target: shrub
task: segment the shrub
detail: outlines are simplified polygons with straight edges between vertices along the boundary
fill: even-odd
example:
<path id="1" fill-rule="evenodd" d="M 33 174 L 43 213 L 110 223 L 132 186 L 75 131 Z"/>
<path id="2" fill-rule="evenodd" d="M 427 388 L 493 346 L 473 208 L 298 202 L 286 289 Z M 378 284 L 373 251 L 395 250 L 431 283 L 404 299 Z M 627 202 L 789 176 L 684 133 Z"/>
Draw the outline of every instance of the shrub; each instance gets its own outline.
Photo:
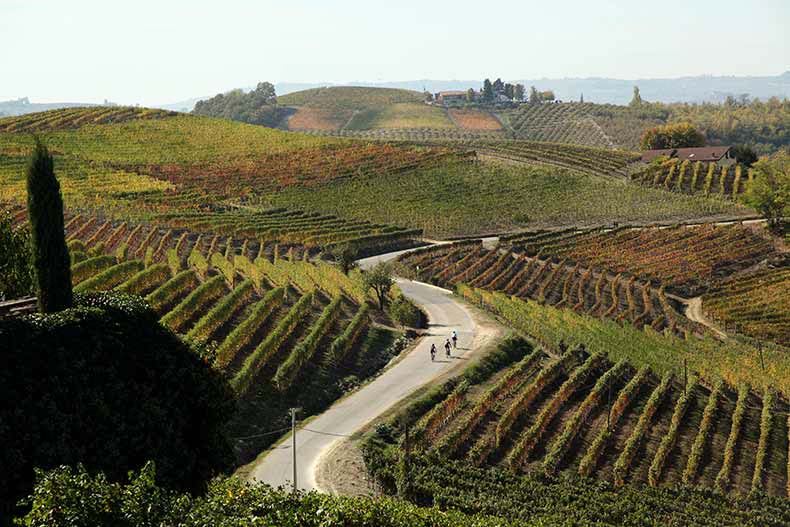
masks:
<path id="1" fill-rule="evenodd" d="M 35 467 L 49 469 L 59 465 L 83 463 L 89 471 L 104 471 L 110 480 L 123 480 L 129 470 L 139 468 L 149 459 L 154 459 L 159 469 L 158 480 L 169 487 L 197 491 L 208 478 L 229 467 L 234 457 L 221 431 L 233 410 L 233 399 L 218 374 L 205 365 L 181 340 L 157 323 L 157 315 L 138 297 L 105 293 L 77 296 L 76 307 L 50 315 L 38 315 L 20 319 L 0 320 L 0 347 L 3 351 L 4 366 L 0 371 L 0 464 L 5 472 L 0 481 L 1 506 L 9 507 L 32 490 Z"/>

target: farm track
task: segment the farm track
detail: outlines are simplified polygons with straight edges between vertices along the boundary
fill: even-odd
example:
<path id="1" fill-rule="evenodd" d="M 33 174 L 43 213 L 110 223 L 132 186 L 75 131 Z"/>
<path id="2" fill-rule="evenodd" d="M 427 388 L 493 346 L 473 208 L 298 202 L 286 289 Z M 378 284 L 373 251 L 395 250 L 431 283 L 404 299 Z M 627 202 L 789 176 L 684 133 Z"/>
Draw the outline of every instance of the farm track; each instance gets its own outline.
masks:
<path id="1" fill-rule="evenodd" d="M 459 373 L 480 350 L 498 335 L 498 330 L 478 325 L 468 309 L 452 297 L 451 293 L 427 284 L 399 280 L 399 285 L 404 294 L 426 311 L 429 317 L 429 333 L 393 365 L 377 378 L 354 393 L 338 402 L 325 412 L 310 421 L 297 434 L 298 469 L 297 480 L 299 488 L 307 490 L 317 489 L 316 476 L 317 466 L 326 452 L 341 438 L 353 435 L 385 411 L 420 387 L 440 377 Z M 286 485 L 292 478 L 292 453 L 289 435 L 258 459 L 250 471 L 250 478 L 275 485 Z M 434 342 L 440 350 L 450 329 L 458 330 L 461 345 L 450 361 L 439 357 L 433 364 L 428 357 L 427 346 Z M 389 260 L 403 252 L 398 252 L 361 260 L 362 268 L 373 266 L 376 262 Z"/>

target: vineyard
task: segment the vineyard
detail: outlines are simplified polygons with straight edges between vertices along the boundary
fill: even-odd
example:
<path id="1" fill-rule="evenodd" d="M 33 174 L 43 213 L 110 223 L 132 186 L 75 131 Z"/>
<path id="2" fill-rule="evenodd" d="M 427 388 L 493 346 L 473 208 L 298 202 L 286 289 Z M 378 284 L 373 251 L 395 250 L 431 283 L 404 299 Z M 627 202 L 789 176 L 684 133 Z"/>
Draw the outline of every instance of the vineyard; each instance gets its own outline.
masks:
<path id="1" fill-rule="evenodd" d="M 502 124 L 491 114 L 482 110 L 462 109 L 449 109 L 448 113 L 453 122 L 459 127 L 464 130 L 483 131 L 497 131 L 502 130 Z"/>
<path id="2" fill-rule="evenodd" d="M 516 254 L 496 248 L 486 249 L 477 242 L 436 247 L 411 253 L 400 258 L 420 279 L 450 289 L 462 283 L 471 287 L 500 292 L 516 298 L 533 300 L 542 305 L 568 309 L 574 312 L 631 324 L 639 328 L 646 325 L 657 331 L 667 330 L 680 336 L 691 334 L 704 334 L 704 327 L 692 322 L 682 315 L 682 307 L 678 302 L 666 296 L 662 288 L 624 272 L 613 274 L 603 268 L 587 267 L 566 258 L 558 259 Z"/>
<path id="3" fill-rule="evenodd" d="M 512 362 L 481 379 L 481 375 L 467 375 L 459 381 L 451 381 L 409 407 L 392 422 L 410 425 L 407 449 L 434 455 L 440 467 L 443 460 L 458 460 L 471 467 L 499 467 L 520 473 L 542 474 L 549 477 L 565 472 L 609 481 L 616 487 L 633 482 L 647 483 L 651 487 L 679 484 L 701 487 L 744 496 L 757 492 L 788 497 L 788 402 L 773 390 L 741 383 L 732 386 L 720 380 L 709 384 L 693 376 L 688 378 L 633 365 L 626 360 L 610 361 L 605 352 L 589 353 L 581 349 L 551 352 L 523 343 Z M 461 487 L 470 482 L 457 481 Z"/>
<path id="4" fill-rule="evenodd" d="M 529 104 L 522 105 L 516 110 L 504 112 L 504 117 L 517 138 L 533 141 L 543 141 L 583 145 L 606 148 L 613 148 L 615 145 L 612 140 L 590 115 L 590 105 L 573 103 L 563 104 L 541 104 L 537 105 Z"/>
<path id="5" fill-rule="evenodd" d="M 61 130 L 74 129 L 90 125 L 121 123 L 136 120 L 159 119 L 175 116 L 177 113 L 154 109 L 147 109 L 132 107 L 95 107 L 89 108 L 75 107 L 0 119 L 0 133 L 34 133 Z"/>
<path id="6" fill-rule="evenodd" d="M 393 176 L 424 165 L 431 166 L 470 155 L 448 149 L 375 144 L 309 137 L 219 120 L 136 109 L 122 119 L 117 109 L 85 108 L 26 115 L 24 119 L 37 122 L 43 139 L 52 151 L 67 210 L 119 220 L 129 220 L 172 228 L 188 228 L 201 232 L 219 232 L 285 243 L 302 243 L 312 247 L 327 247 L 344 241 L 369 252 L 383 247 L 408 245 L 421 234 L 415 230 L 303 211 L 302 207 L 291 207 L 287 210 L 241 205 L 288 186 L 312 187 L 330 181 L 370 174 Z M 24 196 L 26 158 L 33 144 L 29 134 L 0 133 L 0 201 L 21 207 L 20 197 Z M 0 121 L 13 129 L 18 118 Z M 117 117 L 111 126 L 108 115 Z"/>
<path id="7" fill-rule="evenodd" d="M 312 263 L 306 260 L 308 252 L 301 247 L 268 243 L 255 239 L 221 235 L 202 235 L 189 230 L 103 220 L 94 216 L 66 214 L 67 238 L 72 260 L 72 278 L 75 292 L 111 290 L 143 296 L 160 316 L 160 323 L 204 348 L 203 357 L 225 375 L 239 400 L 239 417 L 231 423 L 230 433 L 235 437 L 248 437 L 269 429 L 282 420 L 288 405 L 303 404 L 308 412 L 320 411 L 343 393 L 343 379 L 352 374 L 361 379 L 374 373 L 390 358 L 385 351 L 394 337 L 392 331 L 373 327 L 367 305 L 368 297 L 355 271 L 349 277 L 334 266 L 322 262 Z M 275 439 L 274 435 L 236 441 L 237 456 L 244 463 Z M 18 212 L 13 216 L 19 221 L 25 216 Z"/>
<path id="8" fill-rule="evenodd" d="M 596 229 L 582 230 L 572 229 L 549 232 L 533 232 L 516 235 L 506 238 L 515 251 L 526 255 L 558 258 L 581 262 L 587 266 L 602 266 L 616 273 L 630 273 L 643 280 L 660 281 L 669 291 L 689 297 L 699 295 L 726 277 L 764 261 L 784 260 L 784 254 L 762 227 L 753 227 L 735 224 L 720 226 L 708 225 L 668 228 L 634 228 L 622 227 L 606 231 Z"/>
<path id="9" fill-rule="evenodd" d="M 315 189 L 297 186 L 289 186 L 259 202 L 262 207 L 304 208 L 325 214 L 423 230 L 428 237 L 439 238 L 509 232 L 531 228 L 588 225 L 607 225 L 614 221 L 639 223 L 653 221 L 675 222 L 687 218 L 724 218 L 747 214 L 746 209 L 731 202 L 699 196 L 686 196 L 631 184 L 626 179 L 598 176 L 552 165 L 528 164 L 498 159 L 465 160 L 448 158 L 441 165 L 421 167 L 393 178 L 379 177 L 373 174 L 328 182 Z"/>
<path id="10" fill-rule="evenodd" d="M 735 199 L 745 192 L 753 180 L 753 174 L 751 169 L 744 169 L 741 165 L 727 166 L 721 166 L 714 163 L 681 161 L 673 159 L 631 175 L 632 180 L 645 185 L 672 191 L 690 194 L 697 193 Z"/>
<path id="11" fill-rule="evenodd" d="M 723 282 L 703 297 L 703 306 L 708 316 L 721 324 L 726 328 L 763 340 L 773 341 L 786 346 L 790 345 L 790 313 L 788 313 L 788 299 L 790 299 L 790 270 L 787 266 L 739 276 Z"/>

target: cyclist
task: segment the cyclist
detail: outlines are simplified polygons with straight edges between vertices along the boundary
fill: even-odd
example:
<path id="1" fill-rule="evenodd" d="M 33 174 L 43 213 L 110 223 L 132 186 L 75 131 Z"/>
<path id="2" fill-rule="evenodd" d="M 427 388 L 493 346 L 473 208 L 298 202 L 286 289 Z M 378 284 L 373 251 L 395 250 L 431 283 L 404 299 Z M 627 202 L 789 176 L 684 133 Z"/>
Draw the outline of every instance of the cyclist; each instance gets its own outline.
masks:
<path id="1" fill-rule="evenodd" d="M 456 331 L 454 329 L 451 334 L 452 344 L 453 342 L 453 348 L 457 348 L 457 344 L 458 336 Z"/>
<path id="2" fill-rule="evenodd" d="M 449 339 L 447 339 L 444 346 L 445 347 L 446 355 L 448 358 L 451 357 L 451 344 Z"/>

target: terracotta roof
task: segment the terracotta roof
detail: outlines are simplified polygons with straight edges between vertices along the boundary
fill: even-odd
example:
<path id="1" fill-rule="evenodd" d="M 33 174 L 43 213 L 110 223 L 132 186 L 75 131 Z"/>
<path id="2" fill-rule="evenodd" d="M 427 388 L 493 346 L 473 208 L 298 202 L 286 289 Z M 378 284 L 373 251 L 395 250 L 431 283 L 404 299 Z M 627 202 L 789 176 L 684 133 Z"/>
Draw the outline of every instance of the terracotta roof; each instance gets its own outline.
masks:
<path id="1" fill-rule="evenodd" d="M 665 149 L 649 150 L 642 153 L 641 162 L 649 162 L 660 156 L 664 156 L 681 160 L 712 162 L 718 161 L 724 157 L 731 148 L 730 146 L 713 146 L 709 147 L 682 148 L 678 149 Z"/>
<path id="2" fill-rule="evenodd" d="M 672 157 L 676 150 L 677 149 L 657 149 L 655 150 L 649 150 L 642 153 L 641 161 L 645 162 L 649 162 L 657 157 L 661 156 Z"/>
<path id="3" fill-rule="evenodd" d="M 716 147 L 708 147 L 686 148 L 677 149 L 675 156 L 676 157 L 681 160 L 700 161 L 709 161 L 713 162 L 718 161 L 724 157 L 731 148 L 730 146 L 720 146 Z"/>
<path id="4" fill-rule="evenodd" d="M 441 97 L 448 96 L 458 96 L 463 95 L 464 97 L 467 93 L 466 91 L 456 90 L 452 90 L 448 91 L 443 91 L 439 92 L 439 96 Z"/>

